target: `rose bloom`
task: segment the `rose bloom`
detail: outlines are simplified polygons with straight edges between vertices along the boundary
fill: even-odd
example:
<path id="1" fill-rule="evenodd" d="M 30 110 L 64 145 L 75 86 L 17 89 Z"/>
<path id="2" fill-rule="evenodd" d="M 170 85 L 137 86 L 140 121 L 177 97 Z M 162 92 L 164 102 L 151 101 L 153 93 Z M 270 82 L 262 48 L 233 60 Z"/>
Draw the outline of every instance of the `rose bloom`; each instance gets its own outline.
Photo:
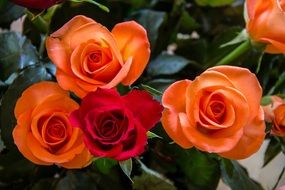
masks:
<path id="1" fill-rule="evenodd" d="M 275 110 L 274 108 L 274 119 L 272 125 L 273 123 L 271 130 L 271 134 L 274 135 L 278 136 L 285 137 L 285 103 L 281 104 L 283 105 L 279 105 Z"/>
<path id="2" fill-rule="evenodd" d="M 159 121 L 163 107 L 146 92 L 138 90 L 133 90 L 126 95 L 120 96 L 114 89 L 98 89 L 97 91 L 89 93 L 83 98 L 79 109 L 71 113 L 70 120 L 73 125 L 81 128 L 84 134 L 84 141 L 90 152 L 97 157 L 107 157 L 119 160 L 125 160 L 138 155 L 142 153 L 147 142 L 147 137 L 146 133 Z"/>
<path id="3" fill-rule="evenodd" d="M 150 54 L 150 46 L 145 29 L 140 25 L 133 21 L 123 22 L 115 25 L 111 32 L 105 27 L 91 19 L 81 15 L 73 18 L 57 31 L 53 33 L 47 38 L 46 45 L 48 55 L 51 60 L 57 67 L 56 77 L 59 84 L 64 90 L 70 90 L 80 97 L 84 97 L 89 91 L 95 91 L 98 87 L 103 88 L 112 88 L 121 82 L 125 85 L 130 85 L 141 75 L 148 62 Z"/>
<path id="4" fill-rule="evenodd" d="M 246 0 L 247 25 L 246 27 L 248 32 L 250 36 L 254 41 L 263 43 L 267 44 L 265 51 L 269 53 L 285 53 L 285 27 L 284 29 L 285 21 L 285 16 L 284 12 L 285 4 L 285 0 Z"/>
<path id="5" fill-rule="evenodd" d="M 263 110 L 260 105 L 262 90 L 255 75 L 248 70 L 243 68 L 230 66 L 218 66 L 207 70 L 192 81 L 188 80 L 183 80 L 173 83 L 164 93 L 162 99 L 162 103 L 165 108 L 162 115 L 162 125 L 170 137 L 179 145 L 184 148 L 188 148 L 195 147 L 203 151 L 213 153 L 217 153 L 221 156 L 231 159 L 242 159 L 249 156 L 258 150 L 262 143 L 265 136 L 265 126 Z"/>
<path id="6" fill-rule="evenodd" d="M 64 1 L 65 0 L 10 0 L 14 3 L 22 6 L 25 7 L 33 9 L 37 9 L 41 10 L 46 9 L 58 3 L 60 3 Z"/>
<path id="7" fill-rule="evenodd" d="M 73 128 L 68 119 L 70 113 L 80 106 L 70 98 L 68 93 L 60 88 L 57 83 L 51 82 L 41 82 L 31 86 L 24 91 L 22 95 L 18 100 L 14 112 L 17 120 L 17 124 L 13 131 L 13 135 L 14 141 L 19 150 L 27 159 L 36 164 L 43 165 L 50 165 L 55 164 L 62 167 L 69 168 L 81 168 L 87 166 L 91 160 L 91 156 L 83 141 L 82 131 L 78 128 Z"/>

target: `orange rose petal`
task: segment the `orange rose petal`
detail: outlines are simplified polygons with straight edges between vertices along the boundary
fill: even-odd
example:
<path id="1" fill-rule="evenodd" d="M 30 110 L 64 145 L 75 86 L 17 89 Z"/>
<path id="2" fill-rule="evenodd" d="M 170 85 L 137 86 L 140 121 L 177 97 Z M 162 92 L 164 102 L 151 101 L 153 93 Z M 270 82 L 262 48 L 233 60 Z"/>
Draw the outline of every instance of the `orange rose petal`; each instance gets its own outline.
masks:
<path id="1" fill-rule="evenodd" d="M 247 69 L 239 67 L 227 66 L 217 66 L 210 69 L 208 70 L 212 71 L 216 71 L 222 73 L 228 77 L 231 81 L 236 89 L 242 93 L 247 100 L 249 107 L 249 112 L 252 117 L 257 116 L 254 114 L 259 113 L 261 97 L 262 97 L 262 89 L 255 75 L 252 73 Z"/>
<path id="2" fill-rule="evenodd" d="M 70 161 L 65 163 L 59 164 L 61 166 L 68 169 L 79 169 L 87 166 L 92 163 L 92 157 L 88 150 L 88 149 L 85 148 L 81 154 L 77 155 Z"/>
<path id="3" fill-rule="evenodd" d="M 81 141 L 83 141 L 82 133 L 79 128 L 75 128 L 71 126 L 67 126 L 70 127 L 72 127 L 72 134 L 69 138 L 69 140 L 62 148 L 57 151 L 57 154 L 61 154 L 68 151 L 70 149 L 75 145 L 79 143 Z"/>
<path id="4" fill-rule="evenodd" d="M 70 39 L 74 31 L 75 31 L 80 27 L 85 24 L 94 22 L 93 20 L 87 17 L 81 15 L 73 17 L 69 22 L 68 22 L 64 25 L 58 30 L 50 35 L 50 37 L 47 37 L 46 43 L 46 47 L 49 58 L 51 59 L 53 63 L 57 65 L 57 67 L 58 67 L 67 72 L 67 71 L 71 71 L 70 69 L 69 62 L 70 50 L 69 46 L 71 39 Z"/>
<path id="5" fill-rule="evenodd" d="M 30 120 L 30 112 L 26 112 L 18 116 L 18 124 L 14 129 L 12 134 L 13 136 L 14 141 L 17 146 L 19 150 L 24 156 L 25 157 L 31 161 L 36 164 L 45 165 L 52 165 L 52 163 L 46 162 L 39 159 L 34 156 L 26 144 L 27 140 L 28 142 L 27 135 L 29 132 L 29 122 L 26 122 Z"/>
<path id="6" fill-rule="evenodd" d="M 173 141 L 182 147 L 186 149 L 186 148 L 190 148 L 193 147 L 192 143 L 186 138 L 182 131 L 178 115 L 176 112 L 171 111 L 167 108 L 163 111 L 161 121 L 165 131 Z"/>
<path id="7" fill-rule="evenodd" d="M 122 79 L 126 77 L 131 67 L 132 63 L 132 58 L 131 58 L 126 61 L 126 62 L 122 67 L 118 74 L 114 77 L 114 79 L 107 84 L 101 87 L 102 88 L 108 88 L 106 89 L 112 88 L 118 85 L 122 80 Z"/>
<path id="8" fill-rule="evenodd" d="M 197 126 L 191 126 L 188 119 L 187 115 L 184 113 L 179 113 L 179 116 L 183 132 L 187 139 L 191 140 L 194 146 L 203 151 L 206 151 L 211 153 L 213 152 L 217 153 L 226 151 L 230 150 L 237 144 L 243 133 L 243 129 L 241 129 L 232 135 L 224 138 L 222 136 L 221 138 L 217 137 L 213 138 L 212 136 L 208 136 L 201 133 L 197 128 Z"/>
<path id="9" fill-rule="evenodd" d="M 119 23 L 113 28 L 112 33 L 114 36 L 121 52 L 123 57 L 123 60 L 126 61 L 130 58 L 132 58 L 131 68 L 126 78 L 121 82 L 125 85 L 130 85 L 136 80 L 137 80 L 144 70 L 148 62 L 150 55 L 150 45 L 147 36 L 146 30 L 142 26 L 137 23 L 133 21 L 129 21 L 127 22 Z"/>
<path id="10" fill-rule="evenodd" d="M 50 163 L 63 163 L 71 161 L 73 158 L 74 160 L 75 155 L 79 154 L 84 150 L 85 146 L 82 142 L 80 142 L 75 146 L 71 148 L 73 149 L 68 150 L 68 151 L 58 155 L 56 154 L 51 153 L 46 149 L 41 146 L 31 133 L 30 132 L 27 136 L 28 142 L 27 140 L 27 145 L 30 149 L 33 155 L 39 159 Z"/>
<path id="11" fill-rule="evenodd" d="M 70 44 L 71 49 L 75 49 L 78 45 L 79 44 L 86 42 L 91 39 L 95 40 L 97 43 L 101 43 L 99 44 L 104 47 L 109 46 L 115 57 L 121 63 L 123 63 L 122 57 L 116 42 L 111 33 L 107 28 L 98 23 L 94 22 L 83 25 L 80 27 L 75 31 L 73 33 L 70 40 Z"/>
<path id="12" fill-rule="evenodd" d="M 46 47 L 48 56 L 52 62 L 52 63 L 56 65 L 58 69 L 61 69 L 70 74 L 72 74 L 72 72 L 70 66 L 70 53 L 71 51 L 69 47 L 60 40 L 61 39 L 51 37 L 47 37 L 46 42 Z"/>
<path id="13" fill-rule="evenodd" d="M 221 156 L 231 159 L 243 159 L 248 157 L 259 150 L 259 149 L 262 144 L 265 137 L 265 124 L 263 118 L 263 112 L 261 108 L 260 107 L 259 114 L 253 120 L 244 127 L 244 133 L 242 137 L 235 147 L 229 151 L 228 152 L 220 153 Z"/>
<path id="14" fill-rule="evenodd" d="M 64 113 L 69 113 L 79 108 L 79 105 L 72 99 L 68 97 L 70 96 L 64 96 L 60 94 L 54 94 L 45 98 L 43 102 L 37 105 L 34 109 L 32 113 L 32 117 L 35 117 L 39 115 L 51 114 L 58 110 L 58 111 L 62 111 Z"/>
<path id="15" fill-rule="evenodd" d="M 282 42 L 275 40 L 267 38 L 260 38 L 260 40 L 265 41 L 263 42 L 269 43 L 266 47 L 265 51 L 269 53 L 276 54 L 284 53 L 285 51 L 285 40 Z M 285 22 L 284 23 L 285 25 Z"/>
<path id="16" fill-rule="evenodd" d="M 84 49 L 87 45 L 88 44 L 82 44 L 75 48 L 75 49 L 72 54 L 70 60 L 71 58 L 71 67 L 72 71 L 75 75 L 76 76 L 84 81 L 84 82 L 89 83 L 94 87 L 94 85 L 99 85 L 97 86 L 104 84 L 104 82 L 96 80 L 95 79 L 88 76 L 88 74 L 82 72 L 82 65 L 80 64 L 82 61 L 82 57 L 81 59 L 82 54 L 81 54 Z"/>
<path id="17" fill-rule="evenodd" d="M 75 93 L 78 97 L 84 97 L 87 93 L 87 91 L 86 91 L 77 85 L 76 84 L 75 79 L 66 74 L 62 71 L 59 68 L 56 73 L 56 77 L 59 84 L 62 88 L 66 90 L 70 90 Z"/>
<path id="18" fill-rule="evenodd" d="M 170 85 L 165 91 L 162 97 L 162 104 L 163 106 L 172 110 L 178 113 L 179 112 L 185 112 L 186 102 L 185 103 L 186 99 L 185 94 L 187 88 L 191 83 L 191 81 L 189 80 L 180 80 Z M 178 97 L 179 95 L 179 99 Z"/>
<path id="19" fill-rule="evenodd" d="M 42 101 L 43 101 L 44 97 L 48 96 L 48 95 L 56 93 L 64 95 L 68 95 L 68 92 L 64 91 L 56 84 L 57 83 L 44 81 L 45 82 L 40 82 L 31 86 L 24 91 L 22 95 L 18 100 L 15 107 L 14 113 L 16 117 L 17 118 L 18 118 L 20 114 L 28 110 L 32 109 L 38 104 Z"/>

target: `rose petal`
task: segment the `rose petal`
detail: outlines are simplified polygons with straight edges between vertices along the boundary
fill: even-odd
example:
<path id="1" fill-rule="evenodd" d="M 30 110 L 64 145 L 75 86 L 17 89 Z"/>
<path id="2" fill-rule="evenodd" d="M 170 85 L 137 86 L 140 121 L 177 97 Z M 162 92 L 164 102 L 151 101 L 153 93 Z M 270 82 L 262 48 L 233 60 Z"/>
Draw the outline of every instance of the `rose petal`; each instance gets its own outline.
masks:
<path id="1" fill-rule="evenodd" d="M 43 161 L 34 156 L 27 145 L 28 138 L 27 137 L 28 134 L 30 130 L 29 131 L 30 126 L 28 125 L 30 124 L 29 122 L 31 113 L 28 111 L 18 116 L 17 124 L 13 131 L 13 137 L 14 141 L 17 146 L 19 150 L 24 156 L 25 157 L 31 161 L 36 164 L 45 165 L 52 165 L 52 163 Z"/>
<path id="2" fill-rule="evenodd" d="M 138 120 L 143 127 L 148 131 L 149 130 L 158 122 L 161 117 L 161 113 L 163 109 L 163 108 L 159 103 L 159 102 L 153 99 L 151 95 L 149 95 L 146 91 L 138 90 L 132 90 L 126 95 L 122 97 L 123 100 L 128 108 L 132 113 L 133 117 Z"/>
<path id="3" fill-rule="evenodd" d="M 76 155 L 71 161 L 60 164 L 59 165 L 65 168 L 70 169 L 78 169 L 88 166 L 92 161 L 92 157 L 89 151 L 85 148 L 81 153 L 81 154 Z"/>
<path id="4" fill-rule="evenodd" d="M 142 26 L 137 23 L 133 21 L 126 22 L 120 23 L 113 28 L 112 33 L 114 36 L 121 52 L 124 61 L 126 61 L 130 58 L 132 58 L 131 68 L 126 77 L 122 83 L 125 85 L 129 85 L 133 83 L 140 76 L 144 70 L 148 62 L 150 55 L 150 45 L 147 36 L 146 30 Z"/>
<path id="5" fill-rule="evenodd" d="M 17 119 L 18 118 L 20 114 L 25 112 L 28 110 L 32 110 L 37 105 L 42 102 L 45 98 L 46 97 L 52 94 L 60 94 L 64 96 L 68 95 L 68 92 L 65 91 L 60 88 L 57 84 L 53 82 L 49 82 L 45 81 L 46 82 L 40 82 L 33 85 L 28 88 L 24 91 L 22 95 L 17 101 L 14 112 L 14 113 Z"/>
<path id="6" fill-rule="evenodd" d="M 248 157 L 259 150 L 259 149 L 262 144 L 265 137 L 265 125 L 263 111 L 261 107 L 260 108 L 258 114 L 255 118 L 244 127 L 244 133 L 239 142 L 238 142 L 234 148 L 227 152 L 220 153 L 221 156 L 231 159 L 243 159 Z"/>
<path id="7" fill-rule="evenodd" d="M 164 112 L 163 110 L 161 121 L 164 129 L 169 136 L 172 140 L 183 148 L 185 148 L 185 149 L 193 147 L 192 143 L 188 140 L 184 134 L 179 118 L 178 113 L 174 111 L 170 111 L 169 109 L 165 108 Z"/>
<path id="8" fill-rule="evenodd" d="M 247 100 L 249 107 L 249 112 L 252 117 L 250 120 L 256 117 L 257 116 L 255 115 L 259 113 L 261 97 L 262 97 L 262 89 L 255 75 L 252 73 L 247 69 L 239 67 L 227 66 L 218 66 L 210 69 L 208 70 L 212 71 L 213 70 L 222 73 L 228 77 L 236 89 L 242 93 Z"/>

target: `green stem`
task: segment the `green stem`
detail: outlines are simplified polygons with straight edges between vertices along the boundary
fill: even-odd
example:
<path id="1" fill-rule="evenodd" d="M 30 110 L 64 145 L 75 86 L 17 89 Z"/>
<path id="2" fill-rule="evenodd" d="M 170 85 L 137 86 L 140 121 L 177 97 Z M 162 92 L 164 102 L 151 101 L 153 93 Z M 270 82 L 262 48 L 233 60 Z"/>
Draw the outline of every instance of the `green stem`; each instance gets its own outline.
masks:
<path id="1" fill-rule="evenodd" d="M 215 65 L 225 65 L 230 63 L 237 58 L 243 54 L 250 49 L 251 46 L 250 41 L 251 40 L 247 40 L 241 44 L 235 49 L 222 59 Z"/>

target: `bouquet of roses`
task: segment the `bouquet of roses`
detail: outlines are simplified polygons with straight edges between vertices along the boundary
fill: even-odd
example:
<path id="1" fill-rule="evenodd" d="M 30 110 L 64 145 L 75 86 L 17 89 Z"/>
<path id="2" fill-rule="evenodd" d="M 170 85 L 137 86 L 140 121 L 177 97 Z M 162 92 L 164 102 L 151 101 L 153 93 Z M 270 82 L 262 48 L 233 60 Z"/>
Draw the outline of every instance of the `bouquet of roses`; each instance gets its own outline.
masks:
<path id="1" fill-rule="evenodd" d="M 285 103 L 283 99 L 285 91 L 285 56 L 285 28 L 285 3 L 281 0 L 248 0 L 244 1 L 222 0 L 189 2 L 185 0 L 116 1 L 72 0 L 5 0 L 0 3 L 0 49 L 0 125 L 1 129 L 0 148 L 0 187 L 4 189 L 127 189 L 221 189 L 225 185 L 234 190 L 245 189 L 282 188 L 283 183 L 284 164 L 275 172 L 277 177 L 271 185 L 263 183 L 256 178 L 252 179 L 238 160 L 250 158 L 268 141 L 263 160 L 263 167 L 268 166 L 275 157 L 285 150 Z M 19 18 L 22 33 L 13 31 L 13 21 Z"/>

